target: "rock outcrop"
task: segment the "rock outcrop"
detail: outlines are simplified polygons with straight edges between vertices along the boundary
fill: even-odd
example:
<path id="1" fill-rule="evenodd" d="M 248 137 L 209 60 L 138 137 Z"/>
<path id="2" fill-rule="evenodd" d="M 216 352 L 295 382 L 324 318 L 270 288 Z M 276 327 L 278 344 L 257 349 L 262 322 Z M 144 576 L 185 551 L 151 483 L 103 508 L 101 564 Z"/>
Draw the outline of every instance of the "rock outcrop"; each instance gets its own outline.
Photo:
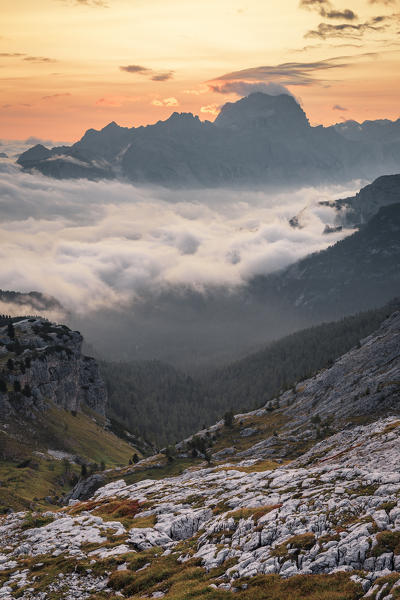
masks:
<path id="1" fill-rule="evenodd" d="M 0 328 L 0 358 L 1 362 L 0 375 L 1 384 L 0 395 L 0 417 L 3 421 L 12 415 L 26 416 L 32 414 L 36 410 L 44 410 L 49 402 L 70 411 L 79 411 L 84 404 L 101 415 L 105 414 L 107 395 L 105 385 L 100 376 L 98 366 L 94 359 L 80 354 L 83 339 L 79 332 L 72 331 L 64 325 L 56 325 L 39 318 L 30 318 L 8 323 Z"/>

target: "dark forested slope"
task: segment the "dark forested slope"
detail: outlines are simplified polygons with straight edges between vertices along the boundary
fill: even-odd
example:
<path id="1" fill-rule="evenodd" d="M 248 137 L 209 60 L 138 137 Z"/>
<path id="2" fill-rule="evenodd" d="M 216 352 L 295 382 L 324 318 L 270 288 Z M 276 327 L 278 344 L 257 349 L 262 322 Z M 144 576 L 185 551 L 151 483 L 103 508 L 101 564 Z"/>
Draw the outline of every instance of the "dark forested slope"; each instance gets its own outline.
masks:
<path id="1" fill-rule="evenodd" d="M 156 361 L 137 361 L 129 363 L 102 363 L 102 373 L 107 385 L 111 415 L 126 424 L 129 429 L 154 440 L 160 446 L 181 439 L 221 418 L 225 412 L 232 409 L 236 412 L 252 409 L 264 404 L 278 394 L 280 390 L 292 386 L 298 381 L 327 366 L 377 328 L 384 318 L 400 306 L 400 302 L 394 302 L 382 308 L 362 313 L 333 322 L 320 325 L 293 334 L 270 344 L 263 350 L 222 368 L 205 371 L 201 376 L 191 377 L 162 362 Z"/>

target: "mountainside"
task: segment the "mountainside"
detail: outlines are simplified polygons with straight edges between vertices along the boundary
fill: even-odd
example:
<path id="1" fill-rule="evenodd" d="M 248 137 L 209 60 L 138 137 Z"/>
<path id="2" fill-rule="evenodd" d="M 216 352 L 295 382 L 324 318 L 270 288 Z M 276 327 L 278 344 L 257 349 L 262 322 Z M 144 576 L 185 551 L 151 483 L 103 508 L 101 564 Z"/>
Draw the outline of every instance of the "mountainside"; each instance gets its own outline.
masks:
<path id="1" fill-rule="evenodd" d="M 76 481 L 82 465 L 86 465 L 89 469 L 127 464 L 135 450 L 132 443 L 138 441 L 132 435 L 129 443 L 113 434 L 105 416 L 107 400 L 106 388 L 94 359 L 81 354 L 82 336 L 63 325 L 56 325 L 40 318 L 9 319 L 7 324 L 0 324 L 0 461 L 0 512 L 8 507 L 28 507 L 33 500 L 35 505 L 48 505 Z M 129 440 L 129 433 L 124 438 Z"/>
<path id="2" fill-rule="evenodd" d="M 75 326 L 85 331 L 85 335 L 106 359 L 128 361 L 154 358 L 185 369 L 204 366 L 225 364 L 257 350 L 268 342 L 326 320 L 333 320 L 361 311 L 381 306 L 400 294 L 399 264 L 400 260 L 400 204 L 383 207 L 370 221 L 348 237 L 323 251 L 310 255 L 282 270 L 267 276 L 255 277 L 242 286 L 231 289 L 215 286 L 200 291 L 185 287 L 167 287 L 156 293 L 148 292 L 137 298 L 131 310 L 120 311 L 106 310 L 75 320 Z"/>
<path id="3" fill-rule="evenodd" d="M 208 600 L 235 598 L 250 600 L 297 598 L 301 600 L 355 600 L 363 598 L 396 599 L 400 586 L 400 476 L 398 470 L 400 455 L 400 313 L 396 312 L 379 329 L 331 366 L 282 395 L 270 406 L 220 422 L 179 445 L 164 456 L 158 455 L 121 470 L 107 473 L 109 484 L 98 489 L 89 501 L 72 500 L 65 509 L 38 514 L 18 513 L 3 517 L 0 527 L 3 548 L 0 592 L 3 598 L 86 598 L 91 600 L 147 597 L 186 600 L 190 597 Z M 191 467 L 171 478 L 171 469 L 192 448 L 208 449 L 208 465 L 193 458 Z"/>
<path id="4" fill-rule="evenodd" d="M 156 361 L 136 361 L 120 363 L 101 362 L 101 372 L 106 382 L 109 400 L 108 414 L 125 423 L 131 431 L 138 432 L 152 440 L 160 447 L 173 443 L 186 437 L 201 427 L 205 427 L 219 419 L 229 410 L 242 411 L 259 407 L 276 396 L 281 390 L 291 388 L 298 379 L 306 377 L 320 369 L 330 366 L 334 360 L 375 330 L 386 316 L 400 306 L 400 300 L 379 309 L 306 329 L 268 344 L 265 348 L 240 360 L 219 368 L 210 367 L 191 376 L 167 364 Z"/>
<path id="5" fill-rule="evenodd" d="M 390 175 L 380 177 L 360 190 L 355 196 L 337 200 L 332 202 L 321 202 L 320 205 L 328 205 L 333 207 L 337 210 L 336 224 L 348 227 L 358 226 L 367 222 L 378 212 L 381 207 L 400 202 L 400 175 Z"/>
<path id="6" fill-rule="evenodd" d="M 358 231 L 325 250 L 307 257 L 290 266 L 282 272 L 255 279 L 250 285 L 250 293 L 264 299 L 266 303 L 281 300 L 282 306 L 316 318 L 345 314 L 379 305 L 400 294 L 400 275 L 398 266 L 400 261 L 400 203 L 383 207 Z"/>
<path id="7" fill-rule="evenodd" d="M 400 162 L 400 131 L 394 134 L 388 125 L 377 139 L 350 139 L 346 130 L 340 127 L 311 127 L 303 110 L 291 95 L 270 96 L 262 93 L 255 93 L 236 102 L 225 104 L 214 123 L 201 121 L 190 113 L 173 113 L 169 119 L 145 127 L 131 128 L 119 127 L 114 121 L 99 131 L 89 129 L 81 140 L 69 147 L 63 146 L 49 149 L 39 144 L 20 155 L 18 162 L 25 169 L 35 169 L 50 177 L 65 178 L 71 177 L 97 179 L 114 177 L 127 179 L 133 182 L 175 186 L 199 186 L 281 184 L 288 185 L 371 177 L 398 171 Z"/>

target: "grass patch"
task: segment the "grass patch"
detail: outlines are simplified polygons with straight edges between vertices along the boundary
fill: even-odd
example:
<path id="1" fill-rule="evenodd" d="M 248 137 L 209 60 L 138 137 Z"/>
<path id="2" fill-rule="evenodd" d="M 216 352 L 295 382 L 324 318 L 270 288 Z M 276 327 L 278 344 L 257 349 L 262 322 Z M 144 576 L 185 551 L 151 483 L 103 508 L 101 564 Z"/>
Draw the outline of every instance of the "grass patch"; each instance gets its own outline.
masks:
<path id="1" fill-rule="evenodd" d="M 392 552 L 396 555 L 400 554 L 400 531 L 382 531 L 376 534 L 377 544 L 373 547 L 371 551 L 371 555 L 377 557 L 384 553 L 388 552 Z"/>
<path id="2" fill-rule="evenodd" d="M 289 549 L 294 549 L 300 552 L 303 550 L 310 550 L 314 545 L 316 541 L 315 535 L 311 532 L 293 536 L 281 544 L 277 546 L 272 550 L 271 555 L 279 558 L 286 559 L 295 554 L 289 554 Z"/>
<path id="3" fill-rule="evenodd" d="M 272 460 L 266 459 L 267 460 L 260 461 L 252 465 L 248 466 L 234 466 L 224 467 L 222 466 L 215 469 L 217 471 L 222 471 L 235 470 L 240 472 L 249 473 L 263 472 L 265 471 L 274 470 L 283 466 L 284 465 L 289 463 L 291 461 L 283 461 L 280 463 Z"/>
<path id="4" fill-rule="evenodd" d="M 276 504 L 272 505 L 263 506 L 252 508 L 243 508 L 233 511 L 228 512 L 226 518 L 233 518 L 237 524 L 241 519 L 247 519 L 251 516 L 256 524 L 259 519 L 273 510 L 280 508 L 283 504 Z"/>
<path id="5" fill-rule="evenodd" d="M 119 479 L 123 478 L 127 485 L 130 485 L 147 479 L 154 480 L 159 480 L 165 478 L 177 476 L 181 474 L 185 470 L 191 467 L 196 467 L 203 463 L 202 459 L 192 458 L 175 459 L 170 463 L 165 456 L 161 456 L 159 462 L 163 466 L 144 468 L 130 468 L 125 472 L 110 473 L 107 479 L 107 483 Z"/>
<path id="6" fill-rule="evenodd" d="M 41 527 L 53 522 L 55 519 L 52 515 L 42 515 L 36 513 L 34 516 L 30 511 L 25 516 L 25 517 L 21 525 L 21 529 L 24 530 Z"/>
<path id="7" fill-rule="evenodd" d="M 361 485 L 355 488 L 347 488 L 345 492 L 351 495 L 364 496 L 370 496 L 374 495 L 376 491 L 379 487 L 379 484 L 368 484 L 364 485 Z"/>
<path id="8" fill-rule="evenodd" d="M 379 434 L 381 435 L 389 433 L 394 430 L 398 428 L 400 425 L 400 421 L 396 421 L 386 425 L 382 432 Z"/>
<path id="9" fill-rule="evenodd" d="M 103 428 L 103 419 L 100 415 L 79 413 L 74 416 L 69 412 L 52 404 L 45 413 L 37 415 L 34 428 L 25 426 L 18 421 L 10 420 L 8 432 L 0 432 L 0 480 L 3 484 L 0 489 L 0 514 L 10 508 L 21 510 L 28 508 L 33 500 L 35 508 L 49 509 L 52 505 L 44 498 L 51 497 L 55 500 L 71 489 L 80 473 L 80 465 L 50 458 L 46 453 L 49 448 L 63 451 L 80 457 L 87 462 L 100 464 L 104 462 L 107 467 L 111 467 L 127 465 L 135 449 L 125 442 Z"/>

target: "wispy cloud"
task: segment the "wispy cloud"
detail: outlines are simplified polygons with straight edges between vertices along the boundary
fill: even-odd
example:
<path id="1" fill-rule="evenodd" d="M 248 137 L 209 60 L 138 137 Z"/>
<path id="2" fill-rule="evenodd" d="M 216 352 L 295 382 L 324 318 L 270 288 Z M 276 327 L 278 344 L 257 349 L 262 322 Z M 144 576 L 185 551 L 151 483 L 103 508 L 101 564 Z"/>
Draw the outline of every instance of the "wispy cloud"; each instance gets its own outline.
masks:
<path id="1" fill-rule="evenodd" d="M 329 0 L 300 0 L 300 7 L 303 8 L 316 11 L 325 18 L 332 19 L 341 19 L 351 21 L 355 20 L 358 18 L 356 14 L 353 10 L 349 9 L 335 9 Z"/>
<path id="2" fill-rule="evenodd" d="M 172 79 L 174 75 L 174 71 L 170 70 L 170 71 L 156 73 L 151 76 L 151 79 L 154 81 L 166 81 Z"/>
<path id="3" fill-rule="evenodd" d="M 26 54 L 22 53 L 11 53 L 1 52 L 0 55 L 0 57 L 5 58 L 18 58 L 26 56 Z"/>
<path id="4" fill-rule="evenodd" d="M 359 23 L 342 23 L 338 24 L 324 23 L 320 23 L 316 29 L 308 31 L 304 37 L 309 38 L 325 39 L 330 38 L 359 39 L 367 33 L 371 33 L 382 32 L 390 29 L 393 25 L 398 26 L 400 17 L 399 12 L 391 15 L 379 15 L 371 18 L 366 21 Z"/>
<path id="5" fill-rule="evenodd" d="M 167 97 L 169 98 L 159 99 L 154 99 L 151 104 L 155 106 L 164 107 L 174 107 L 179 105 L 179 101 L 174 97 Z"/>
<path id="6" fill-rule="evenodd" d="M 278 83 L 271 82 L 267 83 L 261 82 L 233 81 L 227 81 L 229 82 L 218 83 L 211 86 L 212 91 L 223 94 L 236 94 L 240 96 L 246 96 L 255 92 L 262 92 L 271 95 L 278 95 L 283 94 L 292 95 L 290 91 L 285 86 Z"/>
<path id="7" fill-rule="evenodd" d="M 343 56 L 341 57 L 335 57 L 323 60 L 308 62 L 289 62 L 276 65 L 260 66 L 232 72 L 222 75 L 214 80 L 208 82 L 208 84 L 213 91 L 219 92 L 224 89 L 226 82 L 257 82 L 258 85 L 263 82 L 268 84 L 272 83 L 287 86 L 294 86 L 299 85 L 303 86 L 312 85 L 320 81 L 320 74 L 333 69 L 344 68 L 349 66 L 355 57 Z"/>
<path id="8" fill-rule="evenodd" d="M 54 63 L 58 61 L 52 58 L 39 56 L 32 56 L 25 53 L 14 53 L 2 52 L 0 54 L 0 58 L 18 58 L 28 62 L 35 63 Z"/>
<path id="9" fill-rule="evenodd" d="M 98 7 L 103 8 L 108 8 L 109 4 L 104 0 L 60 0 L 65 4 L 69 4 L 69 5 L 94 7 L 94 8 Z"/>
<path id="10" fill-rule="evenodd" d="M 119 66 L 120 70 L 126 72 L 136 74 L 141 74 L 146 75 L 151 72 L 151 70 L 143 66 L 139 65 L 127 65 L 125 66 Z"/>
<path id="11" fill-rule="evenodd" d="M 72 94 L 68 92 L 64 92 L 66 93 L 58 93 L 50 95 L 43 96 L 41 99 L 42 100 L 47 100 L 58 99 L 58 98 L 71 96 Z"/>
<path id="12" fill-rule="evenodd" d="M 16 103 L 14 104 L 5 104 L 1 106 L 2 109 L 17 108 L 21 107 L 26 108 L 32 107 L 33 105 L 34 104 L 26 103 Z"/>
<path id="13" fill-rule="evenodd" d="M 47 57 L 33 56 L 26 56 L 23 60 L 28 62 L 35 63 L 53 63 L 57 62 L 57 60 L 52 58 Z"/>
<path id="14" fill-rule="evenodd" d="M 200 109 L 200 113 L 205 114 L 210 114 L 214 116 L 217 116 L 220 110 L 221 106 L 217 104 L 208 104 L 210 105 L 202 106 Z"/>
<path id="15" fill-rule="evenodd" d="M 152 80 L 161 82 L 169 80 L 173 78 L 174 74 L 174 70 L 164 71 L 158 71 L 139 65 L 133 64 L 119 67 L 121 71 L 126 72 L 131 74 L 135 74 L 142 75 L 148 77 Z"/>
<path id="16" fill-rule="evenodd" d="M 369 0 L 369 3 L 372 4 L 377 4 L 390 5 L 394 5 L 399 1 L 397 0 Z"/>
<path id="17" fill-rule="evenodd" d="M 348 109 L 338 104 L 335 104 L 332 108 L 333 110 L 342 111 L 347 111 Z"/>

